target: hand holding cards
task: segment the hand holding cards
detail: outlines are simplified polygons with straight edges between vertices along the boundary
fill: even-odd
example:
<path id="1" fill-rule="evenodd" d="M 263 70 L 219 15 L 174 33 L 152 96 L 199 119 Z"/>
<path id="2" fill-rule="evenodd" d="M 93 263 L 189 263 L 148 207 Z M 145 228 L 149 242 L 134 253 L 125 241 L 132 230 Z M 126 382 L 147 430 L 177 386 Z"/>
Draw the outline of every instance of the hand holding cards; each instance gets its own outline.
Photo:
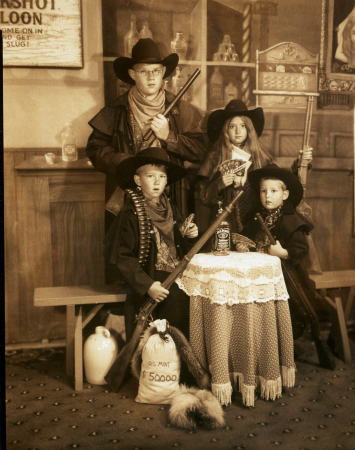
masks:
<path id="1" fill-rule="evenodd" d="M 219 165 L 218 169 L 222 176 L 224 184 L 227 186 L 233 184 L 235 188 L 237 188 L 244 185 L 246 180 L 248 168 L 251 166 L 251 161 L 244 161 L 236 159 L 233 159 L 225 161 Z"/>

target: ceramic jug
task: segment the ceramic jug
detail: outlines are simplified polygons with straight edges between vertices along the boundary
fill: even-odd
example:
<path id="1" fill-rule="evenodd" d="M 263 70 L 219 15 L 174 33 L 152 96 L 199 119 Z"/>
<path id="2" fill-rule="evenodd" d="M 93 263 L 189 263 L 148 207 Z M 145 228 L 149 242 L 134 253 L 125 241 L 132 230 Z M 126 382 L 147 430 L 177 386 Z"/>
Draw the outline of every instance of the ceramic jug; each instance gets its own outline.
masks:
<path id="1" fill-rule="evenodd" d="M 99 326 L 95 328 L 95 333 L 89 336 L 86 340 L 84 346 L 84 362 L 85 374 L 87 382 L 91 384 L 100 385 L 107 384 L 104 378 L 112 365 L 117 355 L 118 350 L 116 341 L 108 329 L 103 326 Z"/>

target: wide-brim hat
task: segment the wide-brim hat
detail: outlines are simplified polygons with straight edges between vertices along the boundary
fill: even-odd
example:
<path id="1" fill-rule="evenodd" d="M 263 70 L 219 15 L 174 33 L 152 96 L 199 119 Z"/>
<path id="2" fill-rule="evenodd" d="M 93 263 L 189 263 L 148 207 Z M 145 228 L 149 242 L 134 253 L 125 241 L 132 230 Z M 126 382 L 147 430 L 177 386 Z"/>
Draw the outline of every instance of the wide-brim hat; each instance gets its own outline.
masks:
<path id="1" fill-rule="evenodd" d="M 145 38 L 140 40 L 132 47 L 132 57 L 118 57 L 113 63 L 116 76 L 121 80 L 129 84 L 135 84 L 134 80 L 129 75 L 128 70 L 132 68 L 136 64 L 142 63 L 151 64 L 161 64 L 166 67 L 164 78 L 168 77 L 175 69 L 179 61 L 179 57 L 175 52 L 165 57 L 162 57 L 158 46 L 151 38 Z"/>
<path id="2" fill-rule="evenodd" d="M 209 138 L 211 142 L 215 142 L 218 138 L 222 130 L 223 126 L 227 119 L 237 116 L 245 116 L 250 118 L 254 126 L 256 132 L 259 137 L 261 135 L 264 127 L 264 116 L 263 109 L 259 107 L 253 109 L 249 109 L 242 100 L 237 99 L 233 99 L 227 104 L 225 108 L 213 111 L 209 116 L 207 123 L 207 133 Z"/>
<path id="3" fill-rule="evenodd" d="M 167 184 L 172 184 L 185 176 L 187 172 L 183 167 L 179 166 L 171 161 L 166 151 L 159 147 L 150 147 L 141 151 L 134 156 L 124 159 L 117 167 L 116 172 L 118 185 L 123 189 L 133 188 L 137 187 L 134 181 L 134 176 L 136 173 L 138 168 L 146 164 L 163 165 L 167 167 L 167 177 L 168 179 Z"/>
<path id="4" fill-rule="evenodd" d="M 303 187 L 297 176 L 288 169 L 281 168 L 274 164 L 270 164 L 262 168 L 251 171 L 248 175 L 248 179 L 251 186 L 259 193 L 260 187 L 260 180 L 263 178 L 274 178 L 282 180 L 286 186 L 289 191 L 289 195 L 288 199 L 293 205 L 295 207 L 299 204 L 302 199 L 303 195 Z"/>

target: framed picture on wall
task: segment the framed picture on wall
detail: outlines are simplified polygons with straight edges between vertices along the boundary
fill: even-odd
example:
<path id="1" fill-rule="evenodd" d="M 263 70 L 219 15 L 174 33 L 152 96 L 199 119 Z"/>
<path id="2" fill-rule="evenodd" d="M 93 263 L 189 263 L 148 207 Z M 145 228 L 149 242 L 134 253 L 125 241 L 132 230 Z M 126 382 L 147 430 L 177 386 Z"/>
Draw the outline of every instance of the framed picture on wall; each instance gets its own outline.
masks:
<path id="1" fill-rule="evenodd" d="M 329 33 L 328 38 L 328 50 L 327 54 L 328 60 L 328 72 L 336 76 L 343 75 L 345 80 L 347 75 L 355 75 L 355 8 L 353 0 L 333 0 L 330 4 L 328 20 Z"/>
<path id="2" fill-rule="evenodd" d="M 350 109 L 352 106 L 352 98 L 355 91 L 355 8 L 353 0 L 322 0 L 322 25 L 321 30 L 320 87 L 321 94 L 320 101 L 320 106 L 324 108 L 339 109 L 345 108 Z"/>
<path id="3" fill-rule="evenodd" d="M 2 32 L 3 44 L 3 65 L 9 67 L 48 67 L 71 68 L 83 68 L 83 62 L 81 7 L 81 0 L 42 0 L 40 1 L 16 2 L 1 2 L 0 13 L 0 28 Z"/>

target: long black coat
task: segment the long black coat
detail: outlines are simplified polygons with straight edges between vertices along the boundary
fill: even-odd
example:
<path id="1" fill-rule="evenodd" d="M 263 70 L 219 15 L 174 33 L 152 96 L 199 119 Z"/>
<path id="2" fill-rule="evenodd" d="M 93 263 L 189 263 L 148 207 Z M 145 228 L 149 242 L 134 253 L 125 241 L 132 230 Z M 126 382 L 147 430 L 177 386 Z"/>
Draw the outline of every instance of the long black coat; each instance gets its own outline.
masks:
<path id="1" fill-rule="evenodd" d="M 157 272 L 154 267 L 157 260 L 157 246 L 154 233 L 151 238 L 149 256 L 146 264 L 143 268 L 138 261 L 139 247 L 139 224 L 137 214 L 130 198 L 126 198 L 125 205 L 113 222 L 105 240 L 105 249 L 106 261 L 112 267 L 111 274 L 115 273 L 115 282 L 122 287 L 128 287 L 131 293 L 127 297 L 125 304 L 126 332 L 129 336 L 133 330 L 133 324 L 135 315 L 144 303 L 147 292 L 154 281 L 163 281 L 169 274 L 165 272 Z M 174 283 L 169 290 L 169 296 L 157 306 L 153 313 L 156 318 L 165 318 L 174 326 L 180 329 L 184 334 L 188 336 L 189 299 L 183 291 Z M 174 237 L 177 256 L 180 260 L 191 247 L 196 240 L 183 238 L 179 230 L 182 220 L 177 208 L 172 205 L 174 221 Z"/>
<path id="2" fill-rule="evenodd" d="M 294 337 L 297 338 L 302 335 L 306 323 L 310 318 L 307 314 L 299 294 L 301 288 L 316 312 L 317 306 L 315 286 L 313 281 L 309 278 L 306 265 L 306 259 L 308 255 L 309 248 L 306 236 L 313 229 L 313 225 L 309 222 L 300 214 L 295 209 L 289 202 L 286 202 L 282 209 L 282 215 L 275 225 L 270 231 L 274 238 L 280 242 L 281 246 L 288 251 L 288 259 L 283 261 L 283 269 L 288 271 L 292 277 L 296 282 L 296 288 L 292 285 L 286 282 L 287 289 L 290 297 L 290 309 L 293 327 Z M 244 226 L 243 234 L 254 240 L 260 228 L 259 222 L 252 217 Z"/>

